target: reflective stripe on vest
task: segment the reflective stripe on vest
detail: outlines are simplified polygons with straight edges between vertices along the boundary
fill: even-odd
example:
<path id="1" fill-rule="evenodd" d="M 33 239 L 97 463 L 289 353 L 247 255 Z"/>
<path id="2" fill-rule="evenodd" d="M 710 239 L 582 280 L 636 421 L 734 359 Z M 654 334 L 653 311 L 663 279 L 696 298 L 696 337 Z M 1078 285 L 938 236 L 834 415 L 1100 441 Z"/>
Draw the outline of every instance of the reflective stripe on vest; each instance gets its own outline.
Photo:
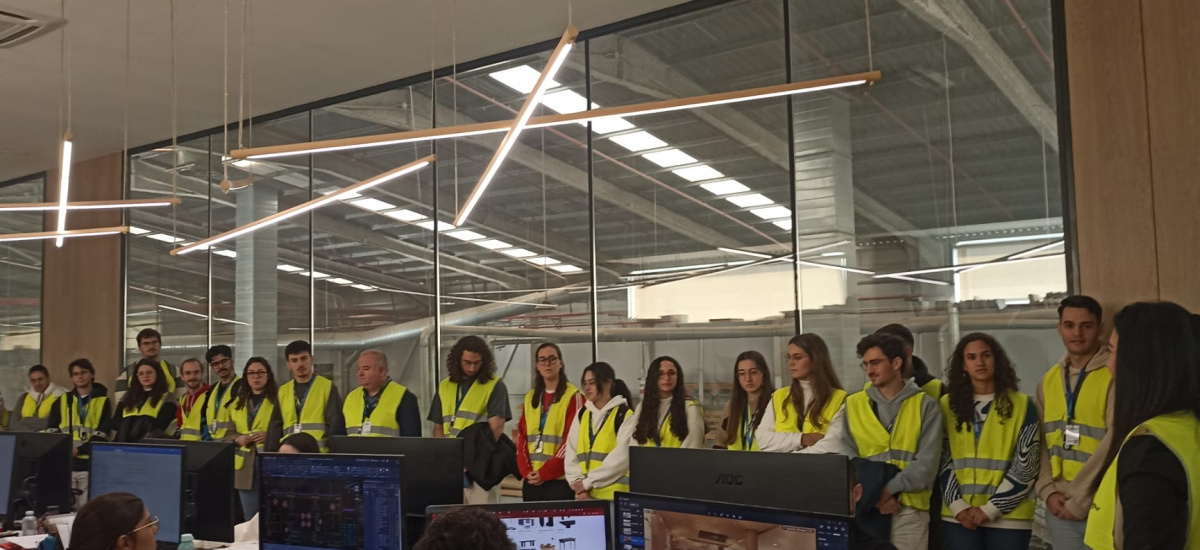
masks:
<path id="1" fill-rule="evenodd" d="M 672 448 L 678 448 L 682 447 L 683 441 L 677 437 L 671 428 L 671 413 L 668 413 L 659 427 L 659 439 L 657 443 L 657 447 Z M 691 399 L 687 399 L 685 405 L 685 414 L 688 407 L 695 407 L 700 408 L 700 405 L 695 401 Z M 701 408 L 700 416 L 703 416 L 703 409 Z M 653 440 L 648 440 L 647 444 L 653 443 Z M 641 412 L 645 414 L 645 409 Z"/>
<path id="2" fill-rule="evenodd" d="M 470 387 L 457 409 L 459 385 L 448 378 L 441 381 L 438 388 L 438 394 L 441 405 L 443 434 L 448 437 L 455 437 L 464 429 L 476 423 L 486 421 L 488 417 L 487 412 L 487 406 L 494 388 L 499 379 L 495 377 L 485 382 L 475 381 Z"/>
<path id="3" fill-rule="evenodd" d="M 58 398 L 56 395 L 48 395 L 44 396 L 40 406 L 30 393 L 26 393 L 21 416 L 22 419 L 27 419 L 34 418 L 43 419 L 47 418 Z"/>
<path id="4" fill-rule="evenodd" d="M 538 470 L 556 454 L 566 434 L 566 412 L 578 391 L 577 387 L 567 382 L 566 388 L 558 401 L 552 404 L 547 412 L 545 426 L 541 426 L 543 395 L 534 396 L 534 390 L 527 393 L 524 400 L 524 414 L 527 443 L 527 452 L 533 471 Z M 539 407 L 535 409 L 530 405 L 536 397 Z"/>
<path id="5" fill-rule="evenodd" d="M 301 432 L 310 434 L 317 442 L 321 452 L 328 452 L 328 440 L 326 435 L 325 410 L 332 388 L 332 383 L 329 379 L 322 376 L 314 376 L 310 381 L 310 386 L 301 411 L 296 411 L 295 380 L 286 383 L 279 389 L 279 396 L 283 426 L 283 432 L 285 436 L 295 433 L 295 426 L 299 424 Z"/>
<path id="6" fill-rule="evenodd" d="M 1182 411 L 1159 416 L 1143 423 L 1133 430 L 1122 445 L 1132 437 L 1149 435 L 1158 438 L 1179 460 L 1185 472 L 1188 484 L 1189 527 L 1183 548 L 1187 550 L 1200 550 L 1200 422 L 1191 411 Z M 1119 499 L 1117 492 L 1118 462 L 1120 458 L 1120 453 L 1105 472 L 1088 516 L 1085 543 L 1094 550 L 1112 550 L 1116 548 L 1116 517 Z"/>
<path id="7" fill-rule="evenodd" d="M 377 405 L 367 419 L 370 423 L 370 433 L 363 434 L 363 425 L 366 393 L 362 387 L 357 388 L 348 394 L 343 404 L 343 412 L 348 436 L 391 437 L 401 437 L 401 431 L 396 419 L 396 412 L 407 390 L 404 386 L 390 380 L 381 391 Z"/>
<path id="8" fill-rule="evenodd" d="M 829 401 L 822 410 L 821 416 L 822 424 L 820 428 L 813 424 L 808 416 L 804 415 L 803 428 L 798 428 L 796 420 L 797 414 L 791 400 L 792 396 L 790 386 L 775 391 L 772 396 L 772 404 L 775 415 L 775 431 L 782 433 L 816 433 L 825 434 L 834 416 L 844 403 L 848 393 L 840 389 L 835 389 Z"/>
<path id="9" fill-rule="evenodd" d="M 182 420 L 182 424 L 179 430 L 180 439 L 186 441 L 200 441 L 202 438 L 202 430 L 203 402 L 197 397 L 189 411 L 182 411 L 182 403 L 180 403 L 180 413 Z"/>
<path id="10" fill-rule="evenodd" d="M 108 396 L 101 396 L 92 398 L 88 401 L 87 408 L 86 421 L 81 419 L 77 406 L 79 402 L 78 396 L 73 393 L 65 394 L 59 399 L 61 419 L 59 428 L 62 433 L 71 433 L 75 448 L 80 447 L 93 437 L 108 438 L 108 434 L 99 430 L 99 424 L 104 410 L 108 408 Z M 91 456 L 83 454 L 76 456 L 81 460 L 87 460 Z"/>
<path id="11" fill-rule="evenodd" d="M 1106 367 L 1087 372 L 1076 402 L 1074 423 L 1080 426 L 1080 444 L 1068 449 L 1064 447 L 1064 429 L 1069 421 L 1063 370 L 1059 365 L 1054 365 L 1043 379 L 1042 384 L 1045 409 L 1043 413 L 1043 431 L 1054 477 L 1070 481 L 1074 479 L 1084 464 L 1093 454 L 1107 431 L 1107 423 L 1105 418 L 1108 395 L 1111 388 L 1111 374 Z"/>
<path id="12" fill-rule="evenodd" d="M 1012 404 L 1012 415 L 1005 420 L 996 409 L 996 400 L 984 422 L 978 442 L 975 441 L 974 425 L 962 427 L 949 407 L 949 396 L 941 397 L 940 404 L 945 420 L 945 427 L 949 443 L 953 467 L 964 500 L 972 506 L 979 507 L 986 504 L 1002 483 L 1019 441 L 1021 427 L 1026 414 L 1029 398 L 1024 394 L 1014 392 L 1009 394 Z M 1036 502 L 1031 491 L 1027 498 L 1012 511 L 1001 516 L 1006 519 L 1019 520 L 1031 520 L 1034 516 Z M 945 517 L 954 517 L 947 504 L 943 502 L 941 513 Z"/>
<path id="13" fill-rule="evenodd" d="M 271 400 L 264 398 L 256 413 L 252 425 L 249 416 L 249 403 L 243 407 L 231 406 L 229 416 L 235 433 L 239 435 L 247 435 L 254 432 L 268 432 L 270 423 L 275 407 Z M 240 470 L 246 465 L 245 460 L 253 450 L 262 451 L 266 442 L 254 443 L 254 447 L 248 446 L 239 446 L 235 455 L 235 469 Z"/>
<path id="14" fill-rule="evenodd" d="M 212 439 L 219 441 L 225 437 L 227 431 L 233 428 L 230 418 L 230 404 L 233 400 L 234 387 L 241 378 L 236 376 L 226 388 L 219 404 L 215 398 L 219 390 L 220 382 L 210 388 L 211 393 L 207 401 L 206 416 L 209 426 L 209 432 Z"/>
<path id="15" fill-rule="evenodd" d="M 604 460 L 617 446 L 616 411 L 620 410 L 620 406 L 613 408 L 596 433 L 594 447 L 590 439 L 588 427 L 592 425 L 592 410 L 586 408 L 580 420 L 579 439 L 577 443 L 577 458 L 581 472 L 586 475 L 591 471 L 601 466 Z M 616 491 L 629 492 L 629 474 L 627 470 L 625 475 L 612 484 L 602 487 L 593 486 L 589 491 L 589 495 L 592 499 L 613 500 Z M 627 409 L 623 422 L 627 421 L 633 412 Z"/>
<path id="16" fill-rule="evenodd" d="M 169 394 L 165 394 L 159 397 L 157 404 L 152 404 L 152 399 L 147 399 L 138 410 L 126 409 L 122 409 L 122 418 L 137 416 L 144 416 L 153 419 L 157 419 L 163 406 L 167 401 Z M 172 421 L 168 425 L 164 433 L 166 437 L 172 437 L 175 433 L 176 423 Z"/>
<path id="17" fill-rule="evenodd" d="M 849 427 L 860 457 L 876 462 L 888 462 L 903 471 L 911 461 L 915 460 L 919 442 L 922 418 L 922 400 L 928 396 L 921 391 L 905 399 L 897 416 L 891 434 L 881 423 L 871 408 L 869 395 L 865 391 L 846 397 L 846 412 Z M 923 491 L 901 493 L 898 500 L 903 505 L 928 512 L 931 490 Z"/>

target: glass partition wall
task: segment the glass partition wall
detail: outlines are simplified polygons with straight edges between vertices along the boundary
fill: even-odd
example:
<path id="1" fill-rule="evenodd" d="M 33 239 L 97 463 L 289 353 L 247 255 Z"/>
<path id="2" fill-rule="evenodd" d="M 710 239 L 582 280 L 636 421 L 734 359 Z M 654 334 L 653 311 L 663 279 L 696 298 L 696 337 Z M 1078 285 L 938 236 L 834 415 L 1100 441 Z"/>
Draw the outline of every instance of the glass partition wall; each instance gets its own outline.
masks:
<path id="1" fill-rule="evenodd" d="M 733 390 L 734 357 L 753 349 L 767 356 L 776 386 L 788 383 L 785 342 L 798 331 L 819 333 L 828 343 L 844 386 L 853 389 L 864 383 L 853 346 L 860 337 L 888 323 L 905 323 L 916 335 L 916 353 L 939 375 L 960 334 L 983 329 L 1006 345 L 1028 389 L 1058 354 L 1054 306 L 1067 290 L 1049 1 L 1023 0 L 1004 10 L 982 0 L 967 0 L 955 25 L 980 32 L 957 33 L 910 2 L 871 0 L 868 6 L 807 0 L 739 0 L 695 4 L 581 35 L 534 114 L 566 114 L 880 70 L 883 78 L 872 85 L 524 131 L 473 212 L 461 227 L 452 223 L 501 143 L 502 133 L 225 164 L 220 133 L 133 155 L 130 197 L 178 194 L 184 202 L 172 211 L 132 212 L 128 251 L 127 358 L 137 356 L 133 336 L 144 326 L 162 330 L 166 357 L 174 363 L 219 342 L 233 345 L 238 369 L 252 354 L 267 357 L 286 381 L 283 346 L 296 338 L 313 341 L 318 372 L 332 377 L 344 393 L 355 386 L 358 353 L 376 347 L 388 355 L 392 377 L 417 393 L 424 416 L 451 344 L 468 333 L 488 338 L 519 418 L 519 402 L 536 377 L 534 349 L 540 342 L 558 342 L 572 383 L 592 360 L 608 361 L 638 394 L 650 360 L 666 354 L 679 360 L 689 392 L 715 417 Z M 404 80 L 360 96 L 254 121 L 251 146 L 272 145 L 514 119 L 553 49 L 553 43 Z M 212 236 L 431 154 L 439 158 L 432 167 L 206 251 L 170 257 L 171 246 Z M 221 180 L 250 184 L 225 193 Z"/>
<path id="2" fill-rule="evenodd" d="M 28 368 L 41 362 L 41 312 L 43 241 L 13 241 L 0 244 L 0 399 L 4 408 L 10 411 L 19 406 L 18 398 L 28 387 Z M 36 203 L 44 201 L 44 176 L 38 176 L 0 184 L 0 203 Z M 11 234 L 43 231 L 43 213 L 15 211 L 0 214 L 0 232 Z"/>

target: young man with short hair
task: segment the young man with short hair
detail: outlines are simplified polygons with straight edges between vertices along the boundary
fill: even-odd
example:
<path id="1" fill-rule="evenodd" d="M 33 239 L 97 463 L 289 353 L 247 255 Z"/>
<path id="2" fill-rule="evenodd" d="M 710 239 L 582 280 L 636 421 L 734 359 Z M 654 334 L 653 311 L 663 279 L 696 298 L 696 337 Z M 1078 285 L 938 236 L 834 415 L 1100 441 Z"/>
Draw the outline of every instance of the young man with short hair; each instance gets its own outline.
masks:
<path id="1" fill-rule="evenodd" d="M 90 444 L 95 441 L 109 441 L 112 421 L 112 408 L 107 395 L 107 389 L 104 385 L 94 382 L 95 370 L 89 359 L 81 358 L 70 362 L 69 369 L 74 387 L 72 391 L 62 396 L 48 418 L 49 430 L 70 434 L 74 442 L 73 477 L 73 488 L 82 492 L 76 499 L 76 509 L 86 503 L 88 495 L 88 474 L 90 467 Z"/>
<path id="2" fill-rule="evenodd" d="M 285 349 L 285 357 L 292 379 L 280 387 L 278 396 L 282 415 L 284 436 L 306 432 L 316 440 L 321 452 L 329 452 L 328 437 L 334 435 L 345 435 L 345 425 L 338 388 L 328 378 L 314 374 L 312 349 L 308 341 L 299 340 L 289 343 Z"/>
<path id="3" fill-rule="evenodd" d="M 1086 521 L 1094 494 L 1091 488 L 1093 481 L 1101 472 L 1110 442 L 1108 422 L 1113 410 L 1112 374 L 1105 366 L 1110 352 L 1103 343 L 1103 311 L 1099 303 L 1089 296 L 1077 295 L 1064 298 L 1059 307 L 1058 332 L 1066 349 L 1065 355 L 1052 367 L 1038 384 L 1035 397 L 1041 417 L 1041 428 L 1044 439 L 1039 476 L 1035 487 L 1039 498 L 1046 501 L 1046 526 L 1055 550 L 1085 550 Z"/>
<path id="4" fill-rule="evenodd" d="M 233 428 L 228 405 L 235 398 L 238 389 L 244 380 L 236 375 L 230 346 L 221 344 L 210 347 L 206 352 L 205 359 L 218 378 L 217 383 L 211 386 L 204 396 L 202 415 L 202 438 L 206 441 L 222 441 L 228 430 Z"/>
<path id="5" fill-rule="evenodd" d="M 136 381 L 137 362 L 143 359 L 151 359 L 160 365 L 161 374 L 167 383 L 168 394 L 176 395 L 177 388 L 182 386 L 182 382 L 178 377 L 173 366 L 160 357 L 162 342 L 162 336 L 158 331 L 152 328 L 146 328 L 139 332 L 136 339 L 141 356 L 127 367 L 117 376 L 114 387 L 114 398 L 118 403 L 129 388 L 130 380 Z"/>
<path id="6" fill-rule="evenodd" d="M 180 370 L 186 393 L 179 398 L 179 406 L 176 410 L 176 420 L 180 439 L 186 441 L 199 441 L 203 439 L 204 397 L 210 386 L 202 381 L 203 365 L 199 359 L 192 357 L 184 360 L 180 365 Z"/>
<path id="7" fill-rule="evenodd" d="M 914 355 L 915 338 L 911 330 L 902 324 L 894 323 L 880 328 L 875 332 L 876 335 L 883 334 L 889 334 L 897 337 L 904 341 L 906 362 L 903 374 L 905 379 L 913 379 L 917 386 L 936 400 L 940 399 L 944 393 L 943 382 L 940 378 L 935 377 L 930 373 L 927 365 L 918 357 Z"/>
<path id="8" fill-rule="evenodd" d="M 28 370 L 30 387 L 18 397 L 13 416 L 12 429 L 16 431 L 34 432 L 46 430 L 49 426 L 47 420 L 60 396 L 66 393 L 65 389 L 51 382 L 48 369 L 42 365 L 35 365 Z"/>

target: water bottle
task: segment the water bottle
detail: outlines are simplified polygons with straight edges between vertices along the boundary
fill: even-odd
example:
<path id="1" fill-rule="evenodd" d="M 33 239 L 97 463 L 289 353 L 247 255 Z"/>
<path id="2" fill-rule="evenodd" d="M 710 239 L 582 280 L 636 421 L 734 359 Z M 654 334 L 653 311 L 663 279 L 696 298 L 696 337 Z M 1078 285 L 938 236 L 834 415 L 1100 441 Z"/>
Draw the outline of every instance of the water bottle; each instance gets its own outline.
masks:
<path id="1" fill-rule="evenodd" d="M 32 510 L 27 510 L 21 521 L 21 536 L 32 536 L 37 534 L 37 520 Z"/>
<path id="2" fill-rule="evenodd" d="M 192 534 L 182 534 L 177 550 L 196 550 L 194 543 L 194 538 Z"/>

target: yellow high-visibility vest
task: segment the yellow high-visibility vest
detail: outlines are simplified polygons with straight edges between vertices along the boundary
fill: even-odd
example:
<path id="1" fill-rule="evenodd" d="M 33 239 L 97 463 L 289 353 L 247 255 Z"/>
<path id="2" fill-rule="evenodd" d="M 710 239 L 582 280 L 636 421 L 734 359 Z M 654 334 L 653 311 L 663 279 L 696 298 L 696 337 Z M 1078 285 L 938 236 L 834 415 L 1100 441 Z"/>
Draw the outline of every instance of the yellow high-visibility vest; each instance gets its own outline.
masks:
<path id="1" fill-rule="evenodd" d="M 179 430 L 180 439 L 186 441 L 198 441 L 202 440 L 202 419 L 204 412 L 203 402 L 198 398 L 193 404 L 189 411 L 182 410 L 183 404 L 180 402 L 180 413 L 182 420 L 182 424 Z"/>
<path id="2" fill-rule="evenodd" d="M 364 419 L 366 391 L 361 387 L 357 388 L 349 393 L 343 403 L 343 411 L 348 435 L 353 436 L 386 437 L 401 437 L 401 431 L 396 419 L 396 411 L 408 390 L 403 386 L 391 380 L 381 389 L 377 405 L 369 416 Z M 370 427 L 369 432 L 365 427 L 364 421 L 370 421 Z"/>
<path id="3" fill-rule="evenodd" d="M 658 433 L 659 437 L 658 441 L 651 439 L 646 442 L 647 445 L 652 444 L 657 447 L 672 448 L 678 448 L 682 447 L 683 441 L 671 430 L 671 413 L 669 412 L 660 424 Z M 688 407 L 695 407 L 700 409 L 701 416 L 703 416 L 703 409 L 697 402 L 691 399 L 687 399 L 685 405 L 685 413 Z M 640 414 L 647 414 L 647 410 L 643 409 Z M 652 411 L 651 414 L 658 412 Z"/>
<path id="4" fill-rule="evenodd" d="M 236 376 L 226 388 L 219 402 L 216 398 L 220 387 L 219 381 L 210 388 L 206 408 L 206 418 L 209 425 L 209 434 L 212 440 L 218 441 L 224 438 L 227 431 L 233 428 L 230 418 L 229 404 L 233 401 L 235 387 L 241 378 Z"/>
<path id="5" fill-rule="evenodd" d="M 941 397 L 940 404 L 945 420 L 946 433 L 949 440 L 953 469 L 964 499 L 969 505 L 978 507 L 986 504 L 1002 483 L 1018 444 L 1022 425 L 1027 411 L 1029 398 L 1024 394 L 1013 392 L 1008 395 L 1012 403 L 1012 416 L 1006 420 L 997 412 L 995 402 L 983 425 L 977 443 L 973 426 L 965 427 L 960 431 L 958 422 L 949 405 L 949 396 Z M 1001 516 L 1006 519 L 1021 520 L 1033 520 L 1037 502 L 1031 492 L 1023 502 L 1012 511 Z M 947 504 L 943 502 L 941 513 L 945 517 L 954 517 Z"/>
<path id="6" fill-rule="evenodd" d="M 443 419 L 443 434 L 448 437 L 455 437 L 464 429 L 478 422 L 486 422 L 488 418 L 487 409 L 488 402 L 499 379 L 495 378 L 483 382 L 476 380 L 471 385 L 459 404 L 459 385 L 448 378 L 439 383 L 438 393 Z"/>
<path id="7" fill-rule="evenodd" d="M 807 414 L 796 411 L 792 403 L 791 386 L 778 389 L 772 394 L 772 401 L 775 417 L 774 431 L 782 433 L 827 433 L 830 424 L 834 416 L 844 403 L 848 393 L 840 389 L 835 389 L 829 401 L 822 410 L 821 415 L 822 424 L 820 428 L 813 424 Z M 803 416 L 803 428 L 798 428 L 796 420 L 798 416 Z"/>
<path id="8" fill-rule="evenodd" d="M 61 419 L 59 430 L 64 433 L 71 433 L 75 448 L 79 448 L 86 443 L 93 437 L 109 438 L 109 434 L 99 429 L 104 410 L 108 408 L 108 400 L 107 396 L 94 397 L 89 400 L 86 409 L 86 419 L 80 417 L 78 404 L 80 400 L 75 393 L 66 394 L 57 401 L 60 405 Z M 86 460 L 91 457 L 85 454 L 81 454 L 76 457 L 81 460 Z"/>
<path id="9" fill-rule="evenodd" d="M 524 409 L 528 456 L 533 470 L 538 470 L 555 455 L 566 437 L 566 412 L 578 391 L 577 387 L 567 382 L 566 388 L 557 402 L 553 403 L 548 410 L 543 410 L 544 403 L 541 395 L 535 395 L 533 390 L 527 393 L 524 400 Z M 531 404 L 537 402 L 539 407 L 535 409 Z"/>
<path id="10" fill-rule="evenodd" d="M 928 397 L 924 392 L 912 395 L 903 402 L 900 412 L 895 419 L 891 433 L 883 426 L 870 406 L 870 398 L 867 392 L 859 392 L 846 398 L 846 411 L 848 424 L 860 457 L 876 462 L 887 462 L 903 470 L 915 459 L 918 449 L 922 419 L 922 400 Z M 903 505 L 925 511 L 929 510 L 931 490 L 900 493 L 898 500 Z"/>
<path id="11" fill-rule="evenodd" d="M 322 376 L 314 376 L 310 381 L 310 385 L 303 406 L 303 410 L 297 410 L 297 403 L 294 380 L 285 383 L 279 390 L 279 396 L 284 435 L 290 435 L 296 433 L 308 433 L 316 440 L 322 453 L 329 452 L 325 420 L 325 410 L 332 388 L 332 383 L 329 379 Z"/>
<path id="12" fill-rule="evenodd" d="M 1086 462 L 1094 453 L 1107 431 L 1106 408 L 1112 379 L 1110 371 L 1105 367 L 1086 372 L 1077 397 L 1073 419 L 1069 418 L 1069 409 L 1064 382 L 1063 369 L 1056 363 L 1044 377 L 1042 383 L 1045 409 L 1043 413 L 1043 431 L 1054 477 L 1072 481 Z M 1068 449 L 1065 445 L 1064 428 L 1071 423 L 1078 425 L 1080 430 L 1080 443 Z"/>
<path id="13" fill-rule="evenodd" d="M 243 407 L 230 406 L 229 416 L 233 429 L 237 435 L 247 435 L 253 432 L 267 432 L 275 407 L 271 400 L 264 398 L 252 422 L 249 416 L 249 402 Z M 240 446 L 237 450 L 235 456 L 235 469 L 242 470 L 246 465 L 246 459 L 255 451 L 262 452 L 265 446 L 265 441 L 253 443 L 248 446 Z"/>
<path id="14" fill-rule="evenodd" d="M 145 416 L 156 420 L 167 400 L 170 394 L 163 394 L 159 399 L 157 403 L 153 404 L 151 399 L 147 399 L 138 409 L 123 409 L 121 417 L 123 418 L 135 416 Z M 168 438 L 175 434 L 176 423 L 173 421 L 168 424 L 165 434 Z"/>
<path id="15" fill-rule="evenodd" d="M 44 395 L 40 404 L 33 397 L 31 393 L 26 393 L 22 409 L 22 419 L 33 418 L 45 419 L 49 414 L 58 398 L 56 395 Z"/>
<path id="16" fill-rule="evenodd" d="M 579 465 L 582 473 L 586 474 L 602 465 L 604 460 L 618 446 L 616 419 L 618 411 L 624 410 L 623 423 L 633 414 L 631 410 L 622 405 L 611 409 L 606 414 L 602 424 L 598 430 L 593 431 L 592 414 L 591 409 L 585 409 L 580 419 L 579 439 L 576 446 Z M 626 474 L 613 483 L 603 487 L 593 486 L 589 491 L 589 495 L 592 499 L 612 501 L 616 492 L 629 492 L 629 474 L 626 470 Z"/>
<path id="17" fill-rule="evenodd" d="M 1133 437 L 1149 435 L 1158 438 L 1180 461 L 1184 469 L 1188 483 L 1189 526 L 1185 546 L 1186 550 L 1200 550 L 1200 422 L 1191 411 L 1181 411 L 1158 416 L 1143 423 L 1133 430 L 1121 445 Z M 1119 499 L 1117 487 L 1118 462 L 1120 458 L 1119 452 L 1102 479 L 1088 516 L 1085 543 L 1094 550 L 1115 550 L 1117 504 Z"/>

